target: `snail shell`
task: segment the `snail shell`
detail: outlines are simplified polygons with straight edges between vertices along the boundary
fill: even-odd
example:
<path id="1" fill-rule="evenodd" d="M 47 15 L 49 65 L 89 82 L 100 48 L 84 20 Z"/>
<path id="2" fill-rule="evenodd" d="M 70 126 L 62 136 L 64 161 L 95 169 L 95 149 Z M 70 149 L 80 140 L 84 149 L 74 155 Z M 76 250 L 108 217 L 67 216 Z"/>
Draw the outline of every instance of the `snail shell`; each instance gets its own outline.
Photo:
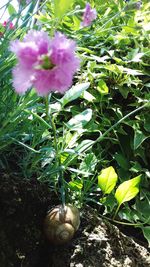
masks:
<path id="1" fill-rule="evenodd" d="M 80 222 L 80 219 L 79 210 L 75 207 L 69 204 L 64 207 L 60 205 L 51 210 L 47 215 L 44 222 L 44 231 L 47 238 L 51 243 L 58 244 L 62 244 L 66 243 L 71 240 L 74 235 L 74 233 L 78 230 Z"/>

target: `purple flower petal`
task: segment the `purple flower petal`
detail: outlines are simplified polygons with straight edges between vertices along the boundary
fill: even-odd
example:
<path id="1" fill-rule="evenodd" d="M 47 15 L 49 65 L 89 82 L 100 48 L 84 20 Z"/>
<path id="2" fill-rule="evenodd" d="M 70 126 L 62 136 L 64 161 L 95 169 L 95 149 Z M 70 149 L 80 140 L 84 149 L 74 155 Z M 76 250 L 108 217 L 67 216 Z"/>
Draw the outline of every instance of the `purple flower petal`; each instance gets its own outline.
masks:
<path id="1" fill-rule="evenodd" d="M 90 4 L 88 3 L 87 2 L 83 16 L 83 20 L 81 24 L 83 27 L 90 26 L 93 20 L 95 20 L 97 17 L 97 13 L 95 8 L 93 9 L 92 9 Z"/>
<path id="2" fill-rule="evenodd" d="M 12 42 L 10 47 L 11 51 L 15 53 L 18 59 L 19 64 L 15 68 L 13 72 L 13 83 L 15 88 L 18 93 L 24 93 L 32 84 L 40 95 L 45 95 L 52 91 L 57 91 L 63 93 L 68 90 L 72 83 L 73 76 L 79 67 L 80 63 L 79 59 L 76 57 L 75 53 L 76 45 L 74 41 L 66 38 L 64 35 L 58 32 L 55 35 L 53 39 L 50 39 L 46 33 L 42 31 L 38 32 L 39 31 L 31 30 L 21 42 L 17 40 Z"/>
<path id="3" fill-rule="evenodd" d="M 51 42 L 51 58 L 53 63 L 57 65 L 58 64 L 63 64 L 69 62 L 74 59 L 74 52 L 76 48 L 75 42 L 66 38 L 65 36 L 58 32 L 57 33 L 56 31 L 55 36 Z"/>
<path id="4" fill-rule="evenodd" d="M 20 65 L 17 65 L 13 70 L 13 85 L 17 93 L 22 94 L 23 94 L 31 87 L 33 78 L 31 70 L 25 69 Z"/>

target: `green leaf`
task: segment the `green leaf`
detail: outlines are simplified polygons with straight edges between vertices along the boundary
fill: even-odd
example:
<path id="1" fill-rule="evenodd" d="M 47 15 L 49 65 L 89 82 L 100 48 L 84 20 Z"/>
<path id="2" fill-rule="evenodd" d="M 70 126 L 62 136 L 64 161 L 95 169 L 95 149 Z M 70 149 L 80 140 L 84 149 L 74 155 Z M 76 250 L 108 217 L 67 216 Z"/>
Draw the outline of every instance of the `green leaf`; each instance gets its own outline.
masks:
<path id="1" fill-rule="evenodd" d="M 80 18 L 79 20 L 77 16 L 73 16 L 73 21 L 74 25 L 73 25 L 72 29 L 76 31 L 77 30 L 79 30 L 81 21 L 80 22 Z"/>
<path id="2" fill-rule="evenodd" d="M 118 175 L 117 174 L 112 166 L 109 167 L 104 169 L 103 169 L 98 177 L 98 186 L 100 187 L 104 194 L 110 194 L 111 192 L 114 188 L 118 179 Z"/>
<path id="3" fill-rule="evenodd" d="M 113 210 L 116 205 L 116 200 L 113 194 L 111 194 L 106 197 L 102 197 L 104 198 L 100 199 L 100 202 L 105 206 L 105 210 L 103 214 L 104 215 L 109 213 L 113 211 Z"/>
<path id="4" fill-rule="evenodd" d="M 140 62 L 142 57 L 143 57 L 144 53 L 139 53 L 139 48 L 135 48 L 137 49 L 132 49 L 128 54 L 128 59 L 132 62 Z"/>
<path id="5" fill-rule="evenodd" d="M 136 201 L 135 207 L 137 212 L 138 212 L 140 219 L 140 220 L 147 221 L 148 217 L 150 220 L 150 198 L 148 198 L 148 194 L 145 199 L 143 199 L 137 198 Z"/>
<path id="6" fill-rule="evenodd" d="M 97 89 L 102 95 L 104 95 L 108 94 L 109 90 L 104 80 L 99 80 L 98 84 Z"/>
<path id="7" fill-rule="evenodd" d="M 144 237 L 147 239 L 147 240 L 150 248 L 150 226 L 145 226 L 147 227 L 141 227 L 143 232 Z"/>
<path id="8" fill-rule="evenodd" d="M 132 162 L 131 160 L 130 162 L 132 166 L 130 169 L 131 172 L 133 172 L 137 173 L 142 171 L 142 167 L 139 162 L 135 161 Z"/>
<path id="9" fill-rule="evenodd" d="M 126 69 L 124 66 L 123 71 L 129 75 L 136 75 L 134 76 L 139 75 L 143 75 L 143 72 L 140 70 L 133 69 L 127 68 Z M 122 66 L 121 65 L 121 67 L 122 67 Z"/>
<path id="10" fill-rule="evenodd" d="M 144 123 L 144 129 L 149 132 L 150 132 L 150 116 L 147 114 L 145 114 Z"/>
<path id="11" fill-rule="evenodd" d="M 70 119 L 66 125 L 71 131 L 80 131 L 78 130 L 83 129 L 86 124 L 91 120 L 92 116 L 92 110 L 90 109 L 86 109 L 86 110 Z"/>
<path id="12" fill-rule="evenodd" d="M 148 136 L 146 136 L 143 132 L 138 129 L 135 129 L 134 142 L 134 149 L 136 150 L 144 141 L 144 140 L 148 138 Z"/>
<path id="13" fill-rule="evenodd" d="M 68 12 L 66 11 L 70 11 L 71 7 L 74 2 L 74 0 L 68 0 L 70 1 L 66 0 L 54 0 L 54 11 L 55 17 L 56 17 L 60 18 Z"/>
<path id="14" fill-rule="evenodd" d="M 92 94 L 87 91 L 84 91 L 82 95 L 82 98 L 90 102 L 93 102 L 95 100 L 97 99 L 92 95 Z"/>
<path id="15" fill-rule="evenodd" d="M 74 147 L 77 146 L 77 141 L 80 135 L 78 132 L 74 132 L 73 135 L 69 130 L 65 136 L 65 140 L 64 140 L 66 144 L 69 149 Z"/>
<path id="16" fill-rule="evenodd" d="M 119 204 L 119 206 L 123 203 L 128 201 L 132 199 L 138 194 L 139 190 L 139 185 L 141 176 L 140 175 L 134 178 L 124 182 L 121 184 L 120 184 L 115 193 L 115 197 Z"/>
<path id="17" fill-rule="evenodd" d="M 129 222 L 133 221 L 133 217 L 132 210 L 127 206 L 124 207 L 124 209 L 123 207 L 119 213 L 119 218 L 122 220 L 131 221 Z"/>
<path id="18" fill-rule="evenodd" d="M 87 173 L 87 174 L 83 175 L 86 177 L 87 177 L 91 174 L 88 174 L 89 173 L 93 174 L 91 173 L 95 171 L 94 170 L 98 160 L 97 159 L 95 155 L 93 154 L 95 153 L 89 153 L 91 154 L 87 154 L 83 161 L 81 162 L 80 167 L 79 169 L 84 172 Z"/>
<path id="19" fill-rule="evenodd" d="M 87 139 L 85 140 L 83 140 L 75 149 L 75 155 L 69 155 L 66 159 L 64 163 L 63 161 L 63 165 L 65 166 L 69 166 L 71 162 L 75 159 L 76 159 L 77 156 L 81 154 L 79 153 L 82 153 L 88 151 L 92 146 L 94 142 L 93 140 Z"/>
<path id="20" fill-rule="evenodd" d="M 60 99 L 60 103 L 61 103 L 63 107 L 67 104 L 76 99 L 80 97 L 83 92 L 89 88 L 90 84 L 91 83 L 83 83 L 72 87 L 71 89 L 67 91 L 65 95 Z"/>
<path id="21" fill-rule="evenodd" d="M 69 183 L 69 187 L 74 191 L 81 191 L 83 187 L 83 183 L 79 180 L 74 180 L 76 181 L 70 181 Z"/>
<path id="22" fill-rule="evenodd" d="M 128 87 L 126 86 L 118 86 L 118 88 L 122 96 L 123 96 L 126 100 L 130 91 Z"/>
<path id="23" fill-rule="evenodd" d="M 8 12 L 11 17 L 13 15 L 18 13 L 16 11 L 12 4 L 9 4 L 8 7 Z"/>
<path id="24" fill-rule="evenodd" d="M 94 142 L 93 140 L 87 139 L 85 140 L 84 140 L 79 144 L 75 150 L 76 152 L 81 153 L 86 151 L 90 149 L 92 146 Z"/>
<path id="25" fill-rule="evenodd" d="M 120 167 L 126 170 L 128 170 L 130 165 L 129 166 L 129 162 L 127 158 L 128 157 L 124 157 L 126 156 L 120 153 L 116 153 L 114 157 Z"/>

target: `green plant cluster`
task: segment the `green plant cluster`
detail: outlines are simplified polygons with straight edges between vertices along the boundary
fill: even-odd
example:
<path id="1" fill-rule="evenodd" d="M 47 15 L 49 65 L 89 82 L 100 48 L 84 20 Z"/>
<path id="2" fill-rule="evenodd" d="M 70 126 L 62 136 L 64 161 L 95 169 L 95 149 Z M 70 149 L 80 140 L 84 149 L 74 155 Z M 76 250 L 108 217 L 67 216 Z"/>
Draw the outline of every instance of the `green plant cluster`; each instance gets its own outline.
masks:
<path id="1" fill-rule="evenodd" d="M 140 6 L 138 1 L 131 1 L 127 3 L 122 0 L 114 1 L 90 0 L 91 5 L 96 8 L 98 16 L 91 26 L 82 28 L 81 23 L 85 1 L 71 0 L 54 0 L 41 2 L 38 13 L 34 16 L 34 7 L 30 11 L 33 15 L 27 17 L 21 12 L 14 32 L 6 32 L 0 40 L 0 123 L 1 127 L 0 136 L 0 167 L 3 172 L 17 172 L 27 179 L 36 178 L 42 181 L 48 181 L 52 189 L 58 192 L 58 173 L 63 176 L 65 194 L 67 202 L 73 202 L 80 206 L 90 203 L 96 207 L 100 206 L 101 214 L 110 218 L 114 217 L 119 221 L 132 224 L 142 229 L 145 238 L 150 242 L 150 172 L 149 168 L 150 162 L 150 78 L 149 64 L 150 60 L 149 39 L 150 29 L 150 3 L 144 0 Z M 33 89 L 23 96 L 17 96 L 12 87 L 12 68 L 15 63 L 15 57 L 8 51 L 9 43 L 12 39 L 21 38 L 31 26 L 35 28 L 42 28 L 52 35 L 55 30 L 61 31 L 77 42 L 77 52 L 81 59 L 81 69 L 74 78 L 74 83 L 71 89 L 63 96 L 55 93 L 48 96 L 46 103 L 47 113 L 45 109 L 45 100 L 37 95 Z M 18 18 L 18 13 L 12 8 L 9 15 Z M 50 114 L 51 120 L 46 114 Z"/>

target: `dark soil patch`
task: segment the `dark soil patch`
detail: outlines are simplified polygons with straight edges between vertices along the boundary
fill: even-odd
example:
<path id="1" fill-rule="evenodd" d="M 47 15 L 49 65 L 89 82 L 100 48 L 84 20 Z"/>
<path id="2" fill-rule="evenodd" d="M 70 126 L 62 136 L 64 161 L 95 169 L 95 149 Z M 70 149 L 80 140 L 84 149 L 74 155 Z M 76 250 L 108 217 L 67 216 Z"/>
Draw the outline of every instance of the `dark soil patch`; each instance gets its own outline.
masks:
<path id="1" fill-rule="evenodd" d="M 0 206 L 1 210 L 0 223 L 0 267 L 112 267 L 150 267 L 150 254 L 147 249 L 133 241 L 133 239 L 121 233 L 117 227 L 99 218 L 92 208 L 86 207 L 81 213 L 81 225 L 72 242 L 64 246 L 53 246 L 46 241 L 43 235 L 43 221 L 47 211 L 54 203 L 58 204 L 54 196 L 50 198 L 50 193 L 47 184 L 34 180 L 27 181 L 16 177 L 9 177 L 5 175 L 0 178 Z"/>
<path id="2" fill-rule="evenodd" d="M 28 181 L 21 178 L 16 177 L 12 177 L 5 175 L 1 175 L 0 180 L 0 208 L 1 212 L 0 221 L 0 267 L 20 266 L 20 258 L 26 254 L 36 249 L 42 237 L 41 231 L 44 217 L 47 211 L 49 205 L 52 205 L 52 202 L 50 198 L 50 193 L 47 184 L 41 183 L 36 180 L 32 180 Z"/>

